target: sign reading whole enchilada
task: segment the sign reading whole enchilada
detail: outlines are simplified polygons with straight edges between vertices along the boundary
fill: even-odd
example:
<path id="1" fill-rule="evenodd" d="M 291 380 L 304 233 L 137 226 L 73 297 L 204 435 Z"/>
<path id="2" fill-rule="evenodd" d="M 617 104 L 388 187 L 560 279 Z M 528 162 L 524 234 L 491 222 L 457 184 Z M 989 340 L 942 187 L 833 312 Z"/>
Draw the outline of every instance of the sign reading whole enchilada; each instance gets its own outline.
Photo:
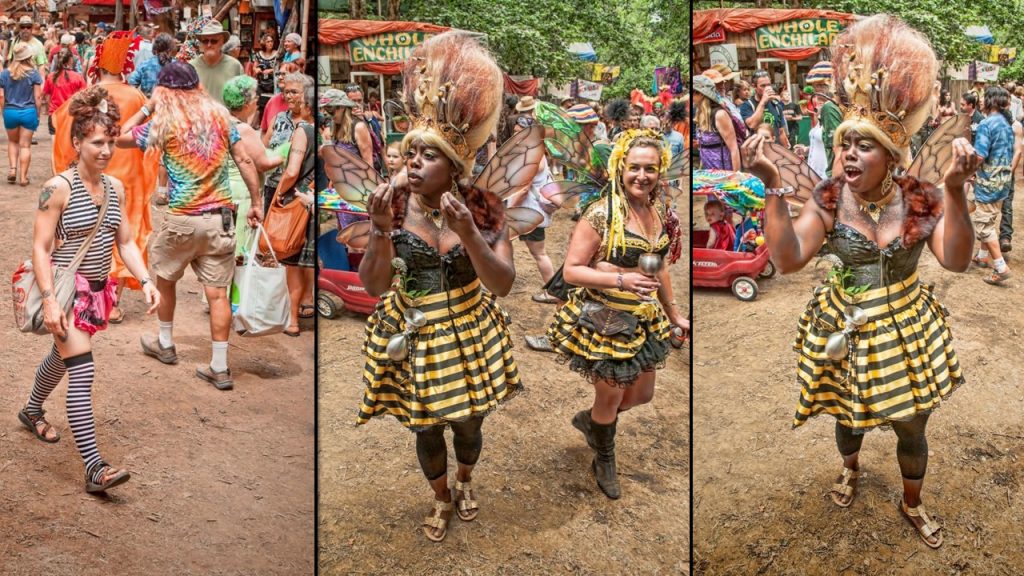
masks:
<path id="1" fill-rule="evenodd" d="M 352 65 L 372 63 L 385 63 L 404 62 L 411 54 L 414 48 L 435 34 L 422 31 L 400 31 L 396 32 L 388 32 L 349 40 L 350 61 Z"/>
<path id="2" fill-rule="evenodd" d="M 755 32 L 756 51 L 764 51 L 786 49 L 802 49 L 814 47 L 826 47 L 831 45 L 836 37 L 843 29 L 842 23 L 838 20 L 815 18 L 809 19 L 796 19 L 783 22 L 770 24 L 757 28 Z"/>

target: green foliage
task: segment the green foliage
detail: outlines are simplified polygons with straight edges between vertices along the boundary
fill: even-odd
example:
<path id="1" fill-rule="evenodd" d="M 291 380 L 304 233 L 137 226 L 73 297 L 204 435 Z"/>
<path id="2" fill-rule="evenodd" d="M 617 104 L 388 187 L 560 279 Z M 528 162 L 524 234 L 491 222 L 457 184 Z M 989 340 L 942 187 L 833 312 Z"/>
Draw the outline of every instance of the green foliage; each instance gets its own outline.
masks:
<path id="1" fill-rule="evenodd" d="M 847 296 L 855 296 L 864 292 L 870 288 L 870 284 L 858 285 L 850 286 L 853 276 L 852 270 L 848 267 L 834 266 L 829 272 L 826 278 L 826 281 L 833 284 L 843 291 Z"/>
<path id="2" fill-rule="evenodd" d="M 626 95 L 635 87 L 650 93 L 654 68 L 660 66 L 678 66 L 685 77 L 689 69 L 688 54 L 690 21 L 689 4 L 675 0 L 626 0 L 614 3 L 574 0 L 406 0 L 401 3 L 399 19 L 426 22 L 482 33 L 501 67 L 512 75 L 531 75 L 558 84 L 588 76 L 586 65 L 566 49 L 573 42 L 591 42 L 601 64 L 621 65 L 621 77 L 604 91 L 607 98 Z"/>

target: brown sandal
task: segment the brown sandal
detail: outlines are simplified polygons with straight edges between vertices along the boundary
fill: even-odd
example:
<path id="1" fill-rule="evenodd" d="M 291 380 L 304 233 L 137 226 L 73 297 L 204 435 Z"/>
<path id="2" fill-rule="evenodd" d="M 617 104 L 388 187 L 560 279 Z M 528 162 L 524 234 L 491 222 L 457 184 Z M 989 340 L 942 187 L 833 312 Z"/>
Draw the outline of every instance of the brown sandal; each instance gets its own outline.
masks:
<path id="1" fill-rule="evenodd" d="M 470 481 L 462 482 L 457 480 L 454 486 L 454 490 L 461 492 L 460 497 L 456 498 L 457 508 L 456 512 L 460 519 L 464 521 L 469 522 L 475 519 L 479 512 L 479 504 L 473 497 L 473 489 Z"/>
<path id="2" fill-rule="evenodd" d="M 859 473 L 860 472 L 844 467 L 840 478 L 840 482 L 833 484 L 830 490 L 830 495 L 833 501 L 836 505 L 844 508 L 848 507 L 852 504 L 855 493 L 855 486 L 849 483 L 858 479 Z M 846 497 L 850 499 L 844 504 L 839 497 Z"/>
<path id="3" fill-rule="evenodd" d="M 38 415 L 33 415 L 27 412 L 27 407 L 18 412 L 18 417 L 22 424 L 32 431 L 38 439 L 48 443 L 55 443 L 60 440 L 60 436 L 56 429 L 44 418 L 45 410 Z M 57 435 L 53 438 L 49 438 L 45 435 L 52 429 Z M 41 421 L 44 425 L 40 432 L 38 425 Z"/>
<path id="4" fill-rule="evenodd" d="M 101 461 L 98 469 L 94 474 L 90 474 L 87 470 L 85 479 L 86 485 L 86 492 L 91 493 L 103 492 L 109 489 L 124 483 L 130 479 L 130 473 L 126 470 L 117 469 Z"/>
<path id="5" fill-rule="evenodd" d="M 453 502 L 444 502 L 435 500 L 432 513 L 424 519 L 421 525 L 424 535 L 433 542 L 442 542 L 445 538 L 447 534 L 447 528 L 450 518 L 450 514 L 454 508 Z M 432 529 L 442 530 L 440 536 L 434 536 Z M 442 515 L 447 512 L 448 518 Z"/>
<path id="6" fill-rule="evenodd" d="M 907 519 L 918 532 L 922 541 L 931 548 L 936 549 L 940 547 L 943 542 L 942 527 L 933 519 L 928 516 L 923 505 L 915 507 L 909 507 L 901 497 L 899 508 Z M 912 518 L 920 518 L 925 522 L 919 528 Z M 932 543 L 928 538 L 936 537 L 935 543 Z"/>

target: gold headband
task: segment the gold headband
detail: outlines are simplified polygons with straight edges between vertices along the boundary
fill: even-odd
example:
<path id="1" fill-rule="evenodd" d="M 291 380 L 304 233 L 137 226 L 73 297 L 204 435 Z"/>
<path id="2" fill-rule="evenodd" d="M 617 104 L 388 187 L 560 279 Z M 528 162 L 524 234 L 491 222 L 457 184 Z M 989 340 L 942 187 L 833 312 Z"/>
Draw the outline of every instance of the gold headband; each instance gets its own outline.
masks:
<path id="1" fill-rule="evenodd" d="M 911 141 L 900 119 L 896 116 L 887 112 L 876 112 L 861 106 L 841 107 L 843 114 L 843 121 L 857 121 L 869 123 L 878 129 L 890 139 L 897 148 L 906 148 Z"/>
<path id="2" fill-rule="evenodd" d="M 903 109 L 896 114 L 884 109 L 886 86 L 888 71 L 885 67 L 877 68 L 866 80 L 858 81 L 864 65 L 852 63 L 856 60 L 856 53 L 850 53 L 849 59 L 851 63 L 844 88 L 849 90 L 848 96 L 850 104 L 846 106 L 840 105 L 844 121 L 861 121 L 871 124 L 883 133 L 899 148 L 906 148 L 910 142 L 910 137 L 902 122 L 907 113 Z"/>
<path id="3" fill-rule="evenodd" d="M 440 121 L 430 116 L 424 115 L 412 115 L 411 120 L 413 130 L 420 130 L 432 132 L 448 143 L 459 157 L 464 159 L 470 157 L 474 152 L 469 150 L 464 135 L 464 131 L 449 123 Z"/>

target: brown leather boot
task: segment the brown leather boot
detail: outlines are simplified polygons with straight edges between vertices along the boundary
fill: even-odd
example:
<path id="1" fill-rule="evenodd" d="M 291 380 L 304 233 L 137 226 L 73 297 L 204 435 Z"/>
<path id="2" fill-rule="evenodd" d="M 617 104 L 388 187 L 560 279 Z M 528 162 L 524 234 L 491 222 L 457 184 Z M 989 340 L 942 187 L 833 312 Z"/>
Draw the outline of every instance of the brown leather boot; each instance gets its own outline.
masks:
<path id="1" fill-rule="evenodd" d="M 610 499 L 618 499 L 620 495 L 620 486 L 617 476 L 615 457 L 615 438 L 617 421 L 610 424 L 601 424 L 591 421 L 591 429 L 597 453 L 592 463 L 592 467 L 599 487 Z"/>

